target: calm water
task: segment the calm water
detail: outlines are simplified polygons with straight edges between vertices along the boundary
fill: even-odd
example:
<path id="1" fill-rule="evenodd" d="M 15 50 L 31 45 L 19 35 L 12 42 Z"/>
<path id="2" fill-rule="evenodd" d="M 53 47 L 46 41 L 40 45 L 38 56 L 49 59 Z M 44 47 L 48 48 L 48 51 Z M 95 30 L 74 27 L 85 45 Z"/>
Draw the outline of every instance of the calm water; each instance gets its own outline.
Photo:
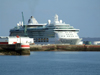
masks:
<path id="1" fill-rule="evenodd" d="M 0 75 L 100 75 L 100 52 L 31 52 L 31 55 L 29 56 L 0 56 Z"/>

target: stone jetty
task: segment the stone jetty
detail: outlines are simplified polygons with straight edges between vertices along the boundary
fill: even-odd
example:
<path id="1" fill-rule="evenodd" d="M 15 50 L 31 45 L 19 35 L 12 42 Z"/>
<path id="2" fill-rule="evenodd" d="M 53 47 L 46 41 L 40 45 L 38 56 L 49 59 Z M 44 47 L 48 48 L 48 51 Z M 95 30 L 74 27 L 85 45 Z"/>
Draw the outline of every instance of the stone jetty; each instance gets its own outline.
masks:
<path id="1" fill-rule="evenodd" d="M 54 45 L 56 44 L 48 45 L 30 45 L 30 48 L 25 49 L 21 48 L 21 44 L 19 43 L 15 44 L 7 45 L 0 45 L 0 55 L 30 55 L 30 51 L 100 51 L 100 45 Z"/>
<path id="2" fill-rule="evenodd" d="M 21 43 L 17 43 L 15 44 L 6 44 L 0 45 L 0 55 L 30 55 L 30 47 L 28 48 L 21 48 Z"/>
<path id="3" fill-rule="evenodd" d="M 31 45 L 30 48 L 31 51 L 100 51 L 100 45 L 58 45 L 52 44 L 54 45 Z"/>

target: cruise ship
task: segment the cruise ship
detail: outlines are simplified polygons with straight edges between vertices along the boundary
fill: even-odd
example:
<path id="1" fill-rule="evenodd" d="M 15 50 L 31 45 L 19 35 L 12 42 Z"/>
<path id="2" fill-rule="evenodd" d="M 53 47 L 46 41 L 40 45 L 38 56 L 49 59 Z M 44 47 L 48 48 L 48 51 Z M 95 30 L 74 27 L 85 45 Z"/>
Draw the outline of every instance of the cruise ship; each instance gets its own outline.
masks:
<path id="1" fill-rule="evenodd" d="M 35 19 L 32 15 L 28 21 L 28 24 L 26 25 L 22 23 L 24 22 L 20 22 L 16 24 L 18 25 L 12 29 L 10 29 L 10 36 L 17 36 L 15 35 L 23 36 L 27 36 L 34 39 L 35 44 L 64 44 L 75 45 L 79 44 L 79 42 L 83 39 L 79 38 L 78 34 L 79 30 L 80 29 L 76 29 L 72 26 L 69 25 L 71 24 L 67 24 L 61 20 L 58 20 L 58 16 L 57 13 L 54 17 L 54 22 L 51 22 L 51 20 L 48 20 L 47 23 L 38 23 L 36 19 Z"/>

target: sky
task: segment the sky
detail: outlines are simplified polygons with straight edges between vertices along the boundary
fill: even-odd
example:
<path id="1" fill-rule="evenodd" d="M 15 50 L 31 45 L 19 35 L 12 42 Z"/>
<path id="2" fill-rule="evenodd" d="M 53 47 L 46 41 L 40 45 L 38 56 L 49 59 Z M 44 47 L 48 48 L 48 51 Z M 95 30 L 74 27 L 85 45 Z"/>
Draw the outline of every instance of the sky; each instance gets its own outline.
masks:
<path id="1" fill-rule="evenodd" d="M 24 14 L 25 24 L 27 24 L 28 20 L 31 17 L 29 16 L 34 16 L 38 22 L 39 23 L 47 23 L 47 19 L 48 21 L 49 19 L 53 22 L 55 14 L 57 14 L 59 16 L 59 20 L 62 19 L 66 24 L 70 24 L 72 26 L 77 29 L 80 29 L 79 33 L 77 34 L 81 37 L 100 37 L 100 0 L 0 0 L 0 36 L 9 36 L 9 30 L 15 27 L 19 21 L 22 21 L 22 16 L 21 12 L 25 13 Z"/>

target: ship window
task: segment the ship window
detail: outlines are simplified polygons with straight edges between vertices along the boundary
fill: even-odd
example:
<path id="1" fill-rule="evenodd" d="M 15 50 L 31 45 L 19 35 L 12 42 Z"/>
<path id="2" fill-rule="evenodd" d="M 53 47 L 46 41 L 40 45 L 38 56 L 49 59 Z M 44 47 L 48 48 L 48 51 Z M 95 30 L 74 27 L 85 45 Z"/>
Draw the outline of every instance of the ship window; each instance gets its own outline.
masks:
<path id="1" fill-rule="evenodd" d="M 40 38 L 39 37 L 38 42 L 40 42 Z"/>
<path id="2" fill-rule="evenodd" d="M 37 38 L 35 38 L 36 43 L 37 42 Z"/>
<path id="3" fill-rule="evenodd" d="M 34 38 L 34 41 L 37 42 L 37 40 L 38 39 Z"/>
<path id="4" fill-rule="evenodd" d="M 47 41 L 48 43 L 48 39 L 47 37 Z"/>
<path id="5" fill-rule="evenodd" d="M 44 37 L 44 41 L 45 43 L 45 39 Z"/>
<path id="6" fill-rule="evenodd" d="M 43 38 L 41 38 L 41 42 L 43 42 Z"/>

